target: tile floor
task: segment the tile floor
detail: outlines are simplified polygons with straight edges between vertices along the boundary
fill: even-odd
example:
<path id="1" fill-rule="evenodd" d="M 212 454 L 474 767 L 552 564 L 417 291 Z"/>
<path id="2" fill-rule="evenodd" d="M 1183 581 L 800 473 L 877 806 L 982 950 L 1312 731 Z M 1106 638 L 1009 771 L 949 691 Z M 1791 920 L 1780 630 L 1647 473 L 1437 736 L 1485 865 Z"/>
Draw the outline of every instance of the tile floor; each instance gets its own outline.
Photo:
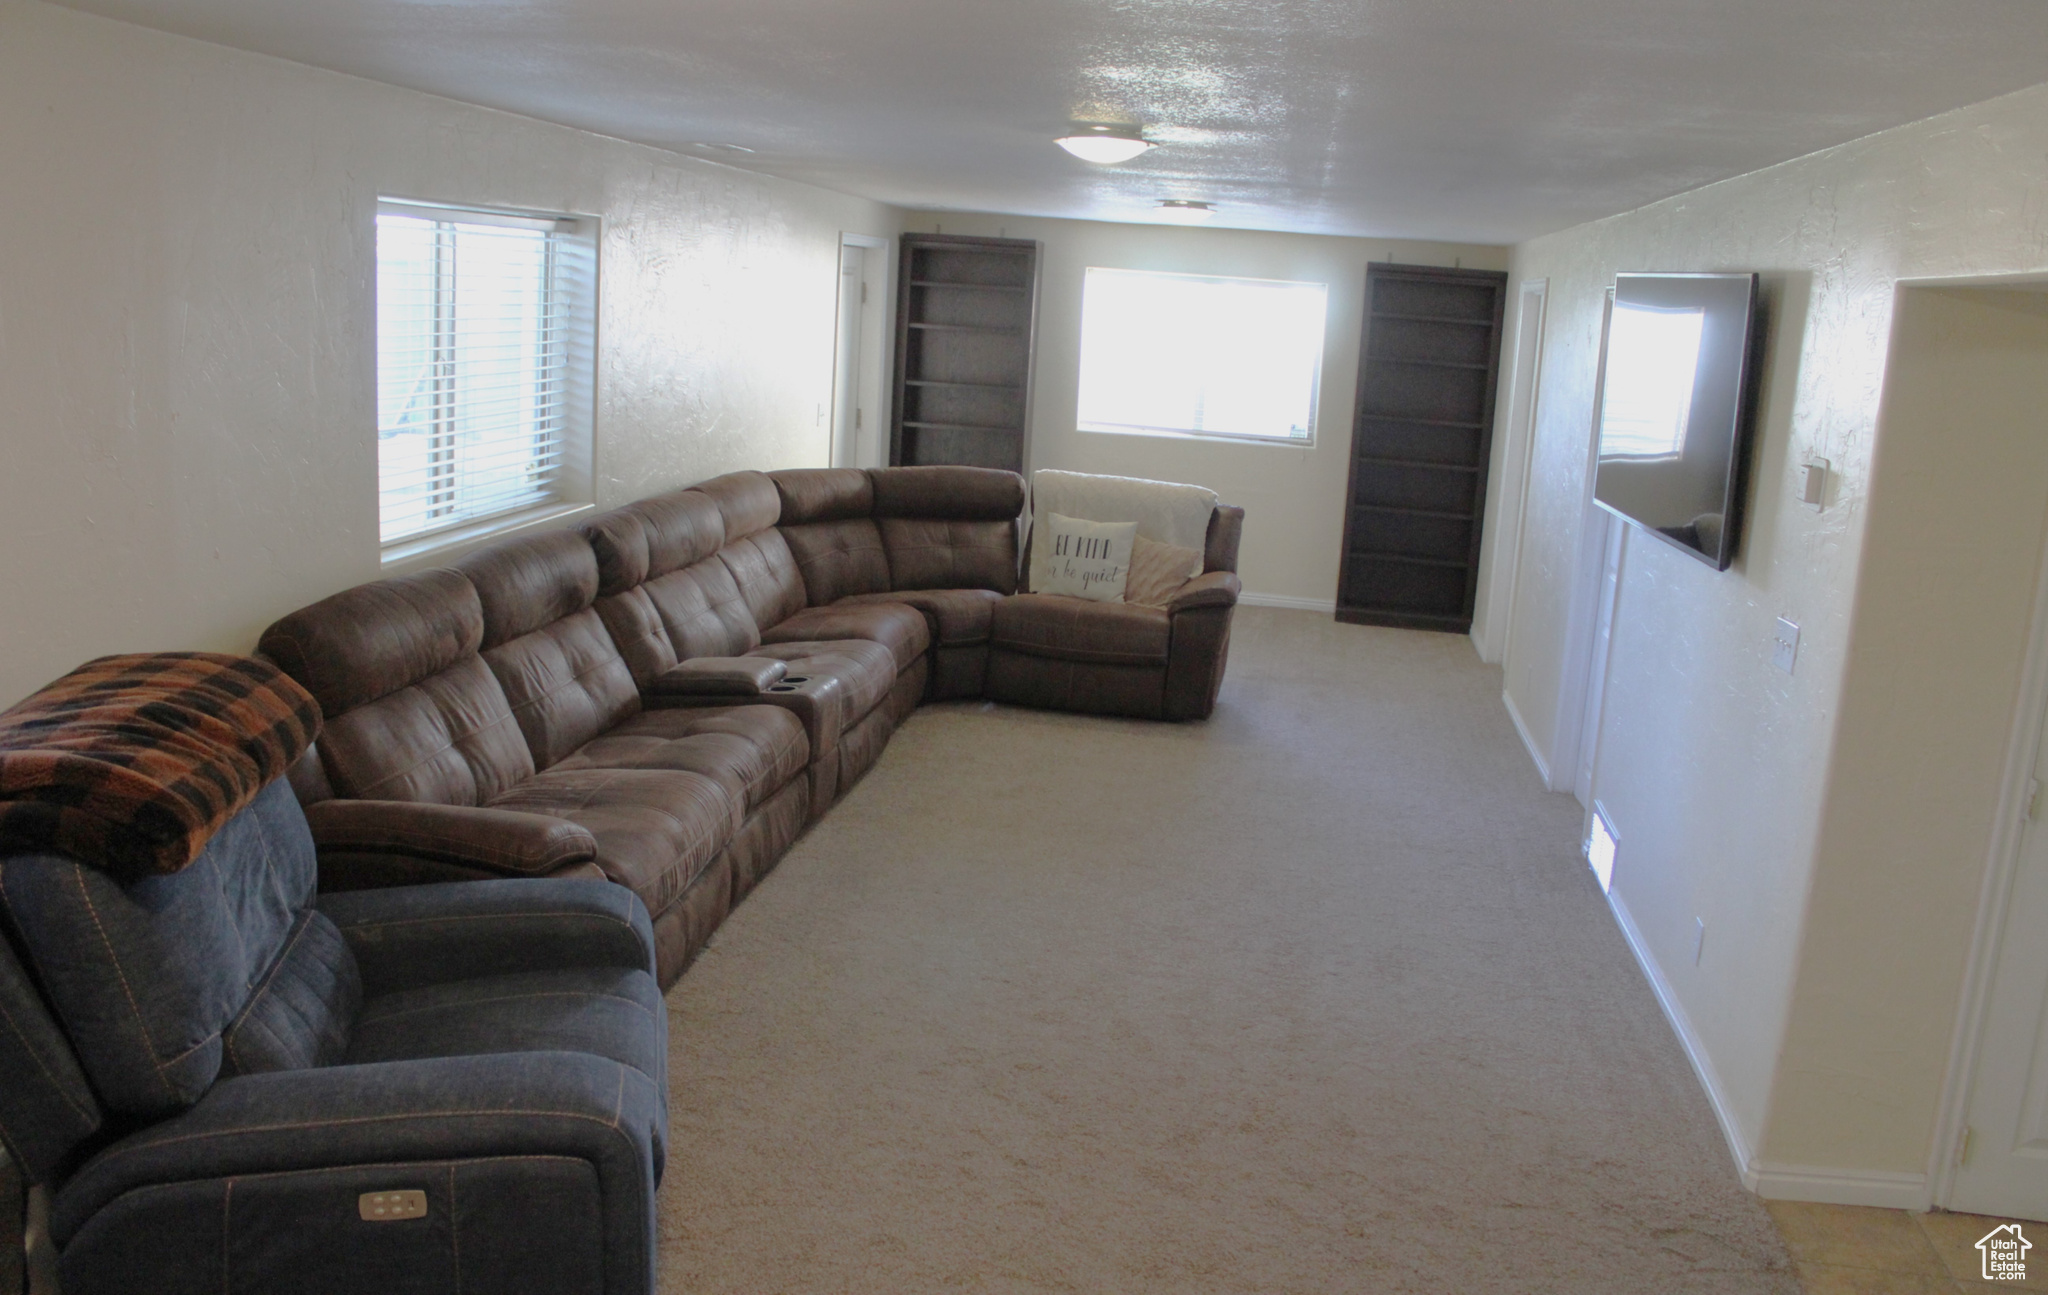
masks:
<path id="1" fill-rule="evenodd" d="M 2048 1250 L 2028 1258 L 2028 1281 L 1983 1281 L 1976 1241 L 2008 1220 L 1953 1213 L 1916 1214 L 1898 1210 L 1774 1201 L 1765 1202 L 1785 1239 L 1805 1295 L 1951 1295 L 1983 1292 L 1992 1287 L 2022 1290 L 2035 1286 L 2048 1287 Z M 2040 1243 L 2048 1243 L 2048 1225 L 2022 1222 L 2022 1228 L 2039 1228 Z"/>

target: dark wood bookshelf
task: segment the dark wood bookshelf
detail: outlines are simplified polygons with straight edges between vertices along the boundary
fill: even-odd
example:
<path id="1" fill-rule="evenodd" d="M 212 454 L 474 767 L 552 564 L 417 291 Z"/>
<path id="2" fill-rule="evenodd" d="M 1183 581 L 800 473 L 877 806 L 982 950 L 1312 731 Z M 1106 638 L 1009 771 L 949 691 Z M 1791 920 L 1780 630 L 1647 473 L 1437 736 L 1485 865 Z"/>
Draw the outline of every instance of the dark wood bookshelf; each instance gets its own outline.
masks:
<path id="1" fill-rule="evenodd" d="M 1336 616 L 1339 621 L 1464 632 L 1470 629 L 1475 599 L 1507 280 L 1505 273 L 1373 263 L 1368 270 Z"/>
<path id="2" fill-rule="evenodd" d="M 897 465 L 960 464 L 1028 471 L 1029 386 L 1034 346 L 1039 246 L 1035 241 L 909 233 L 901 239 L 890 462 Z"/>

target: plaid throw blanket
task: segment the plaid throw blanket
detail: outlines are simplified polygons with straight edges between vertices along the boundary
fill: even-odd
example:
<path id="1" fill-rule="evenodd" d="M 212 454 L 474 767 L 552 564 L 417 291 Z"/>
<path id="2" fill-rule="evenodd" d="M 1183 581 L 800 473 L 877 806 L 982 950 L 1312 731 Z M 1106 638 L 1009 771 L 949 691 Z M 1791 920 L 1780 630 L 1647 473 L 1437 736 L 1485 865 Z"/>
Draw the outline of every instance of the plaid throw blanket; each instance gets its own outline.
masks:
<path id="1" fill-rule="evenodd" d="M 320 728 L 320 710 L 311 695 L 273 665 L 253 658 L 207 653 L 169 652 L 107 656 L 87 663 L 0 714 L 0 856 L 39 851 L 64 854 L 126 880 L 178 871 L 192 864 L 218 830 L 305 751 Z"/>

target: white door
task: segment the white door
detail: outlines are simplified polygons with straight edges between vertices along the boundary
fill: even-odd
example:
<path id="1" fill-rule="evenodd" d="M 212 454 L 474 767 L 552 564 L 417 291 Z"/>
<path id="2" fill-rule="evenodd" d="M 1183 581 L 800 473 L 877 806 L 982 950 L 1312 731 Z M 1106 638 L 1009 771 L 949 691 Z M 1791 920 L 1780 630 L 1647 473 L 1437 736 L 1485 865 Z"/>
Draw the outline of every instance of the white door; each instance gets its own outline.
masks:
<path id="1" fill-rule="evenodd" d="M 861 246 L 843 245 L 840 268 L 837 337 L 834 376 L 834 402 L 830 464 L 835 467 L 857 466 L 870 460 L 862 451 L 864 440 L 872 434 L 861 396 L 861 379 L 867 288 L 866 277 L 867 250 Z"/>
<path id="2" fill-rule="evenodd" d="M 1949 1210 L 2048 1221 L 2048 940 L 2041 937 L 2048 928 L 2048 793 L 2037 798 L 2034 818 L 2025 828 L 2010 896 L 2005 910 L 1967 1115 L 1967 1135 L 1947 1203 Z M 2042 752 L 2036 752 L 2034 778 L 2048 781 Z"/>

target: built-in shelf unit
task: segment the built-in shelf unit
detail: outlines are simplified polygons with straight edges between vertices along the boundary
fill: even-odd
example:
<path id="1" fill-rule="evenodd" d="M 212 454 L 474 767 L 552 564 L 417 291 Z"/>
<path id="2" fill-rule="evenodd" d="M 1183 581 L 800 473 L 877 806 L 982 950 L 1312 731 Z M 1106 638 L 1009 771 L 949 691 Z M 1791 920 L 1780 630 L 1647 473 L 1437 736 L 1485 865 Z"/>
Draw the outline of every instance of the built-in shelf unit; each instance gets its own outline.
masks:
<path id="1" fill-rule="evenodd" d="M 907 234 L 902 237 L 890 462 L 899 465 L 960 464 L 1026 471 L 1039 244 L 1034 241 L 931 234 Z"/>

